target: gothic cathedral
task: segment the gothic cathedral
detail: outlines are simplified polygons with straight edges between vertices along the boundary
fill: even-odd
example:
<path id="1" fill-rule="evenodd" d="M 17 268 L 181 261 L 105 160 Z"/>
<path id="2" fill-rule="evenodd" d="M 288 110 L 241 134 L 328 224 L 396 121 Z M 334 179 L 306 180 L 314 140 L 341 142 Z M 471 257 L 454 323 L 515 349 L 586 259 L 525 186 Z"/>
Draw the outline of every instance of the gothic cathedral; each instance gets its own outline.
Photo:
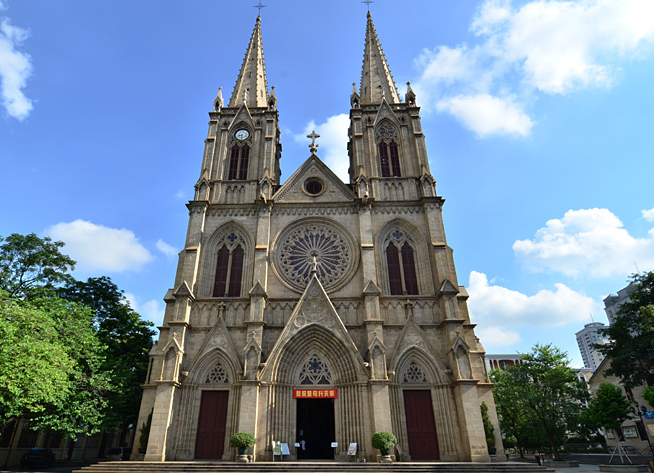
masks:
<path id="1" fill-rule="evenodd" d="M 343 183 L 320 159 L 314 144 L 309 157 L 284 184 L 280 184 L 280 129 L 274 88 L 268 89 L 262 45 L 261 18 L 257 19 L 233 93 L 227 106 L 220 91 L 214 101 L 200 174 L 189 209 L 189 225 L 173 288 L 165 294 L 166 310 L 158 341 L 154 346 L 137 426 L 142 426 L 152 414 L 145 461 L 213 459 L 233 460 L 237 451 L 229 447 L 230 436 L 241 431 L 256 435 L 253 460 L 273 461 L 273 441 L 288 444 L 288 459 L 351 459 L 350 444 L 356 443 L 356 460 L 376 461 L 379 452 L 371 447 L 371 436 L 378 431 L 392 432 L 399 440 L 392 453 L 397 460 L 489 461 L 479 404 L 486 402 L 495 428 L 499 456 L 504 454 L 482 346 L 469 319 L 466 288 L 458 285 L 452 254 L 446 240 L 442 218 L 443 199 L 435 193 L 415 94 L 409 86 L 402 101 L 368 12 L 361 84 L 352 91 L 349 133 L 349 183 Z"/>

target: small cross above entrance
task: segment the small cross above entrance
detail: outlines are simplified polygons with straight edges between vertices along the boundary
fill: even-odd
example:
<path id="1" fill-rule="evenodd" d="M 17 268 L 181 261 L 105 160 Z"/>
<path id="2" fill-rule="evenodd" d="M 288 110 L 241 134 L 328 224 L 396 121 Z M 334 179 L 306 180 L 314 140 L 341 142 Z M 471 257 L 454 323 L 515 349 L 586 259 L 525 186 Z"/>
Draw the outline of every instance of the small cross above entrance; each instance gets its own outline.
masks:
<path id="1" fill-rule="evenodd" d="M 307 138 L 311 138 L 312 142 L 309 146 L 312 153 L 316 152 L 319 146 L 316 142 L 315 140 L 321 136 L 314 131 L 316 130 L 313 130 L 311 134 L 307 135 Z"/>

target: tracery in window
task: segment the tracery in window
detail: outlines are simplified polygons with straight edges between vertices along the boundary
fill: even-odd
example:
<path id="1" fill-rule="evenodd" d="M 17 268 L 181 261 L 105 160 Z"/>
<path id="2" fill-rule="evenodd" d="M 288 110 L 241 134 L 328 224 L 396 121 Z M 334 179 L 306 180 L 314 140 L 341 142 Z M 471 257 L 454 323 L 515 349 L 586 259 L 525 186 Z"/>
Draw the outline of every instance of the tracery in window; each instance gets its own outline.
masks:
<path id="1" fill-rule="evenodd" d="M 212 297 L 240 297 L 241 291 L 244 259 L 243 240 L 235 233 L 233 232 L 224 239 L 224 243 L 219 244 L 220 248 L 217 255 L 216 269 Z"/>
<path id="2" fill-rule="evenodd" d="M 427 383 L 427 379 L 424 373 L 420 367 L 416 363 L 412 361 L 406 369 L 403 378 L 402 383 L 422 384 Z"/>
<path id="3" fill-rule="evenodd" d="M 314 353 L 314 354 L 310 356 L 308 360 L 303 367 L 300 373 L 299 378 L 300 384 L 305 385 L 319 385 L 321 384 L 325 385 L 332 384 L 332 378 L 330 370 L 323 362 L 318 355 Z"/>
<path id="4" fill-rule="evenodd" d="M 228 374 L 220 362 L 218 362 L 214 367 L 207 375 L 205 380 L 205 384 L 228 384 L 229 382 Z"/>
<path id="5" fill-rule="evenodd" d="M 411 241 L 407 235 L 397 229 L 389 237 L 385 247 L 390 295 L 416 295 L 419 293 L 415 263 L 414 249 Z"/>
<path id="6" fill-rule="evenodd" d="M 376 130 L 376 139 L 378 146 L 382 177 L 400 177 L 401 175 L 398 145 L 399 139 L 397 130 L 391 123 L 386 121 L 381 123 Z"/>

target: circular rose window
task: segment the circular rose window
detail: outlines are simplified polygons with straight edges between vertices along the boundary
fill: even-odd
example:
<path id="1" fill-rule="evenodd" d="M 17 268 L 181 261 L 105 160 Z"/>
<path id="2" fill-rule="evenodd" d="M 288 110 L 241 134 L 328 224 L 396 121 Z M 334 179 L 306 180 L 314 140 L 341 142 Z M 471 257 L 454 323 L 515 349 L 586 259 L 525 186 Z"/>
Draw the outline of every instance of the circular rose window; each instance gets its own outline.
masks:
<path id="1" fill-rule="evenodd" d="M 315 257 L 316 273 L 325 290 L 335 290 L 343 286 L 353 275 L 359 258 L 358 250 L 352 238 L 347 230 L 337 223 L 324 220 L 307 219 L 299 221 L 282 230 L 276 240 L 273 252 L 274 268 L 283 281 L 292 288 L 301 291 L 305 289 L 311 279 L 313 264 Z"/>

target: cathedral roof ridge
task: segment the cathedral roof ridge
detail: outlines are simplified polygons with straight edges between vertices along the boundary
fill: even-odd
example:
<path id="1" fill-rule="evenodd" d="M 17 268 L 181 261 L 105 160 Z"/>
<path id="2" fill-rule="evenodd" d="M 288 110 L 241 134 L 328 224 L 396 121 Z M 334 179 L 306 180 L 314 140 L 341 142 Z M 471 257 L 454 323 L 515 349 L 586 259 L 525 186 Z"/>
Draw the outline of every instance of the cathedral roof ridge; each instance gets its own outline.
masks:
<path id="1" fill-rule="evenodd" d="M 386 59 L 372 19 L 372 15 L 368 11 L 367 16 L 367 22 L 363 64 L 360 91 L 362 103 L 374 103 L 382 101 L 384 98 L 390 103 L 401 103 L 399 94 L 391 73 L 390 68 Z"/>
<path id="2" fill-rule="evenodd" d="M 267 80 L 263 48 L 261 25 L 261 17 L 258 15 L 235 86 L 229 103 L 229 107 L 237 107 L 244 103 L 250 108 L 257 107 L 267 107 L 268 91 Z"/>

